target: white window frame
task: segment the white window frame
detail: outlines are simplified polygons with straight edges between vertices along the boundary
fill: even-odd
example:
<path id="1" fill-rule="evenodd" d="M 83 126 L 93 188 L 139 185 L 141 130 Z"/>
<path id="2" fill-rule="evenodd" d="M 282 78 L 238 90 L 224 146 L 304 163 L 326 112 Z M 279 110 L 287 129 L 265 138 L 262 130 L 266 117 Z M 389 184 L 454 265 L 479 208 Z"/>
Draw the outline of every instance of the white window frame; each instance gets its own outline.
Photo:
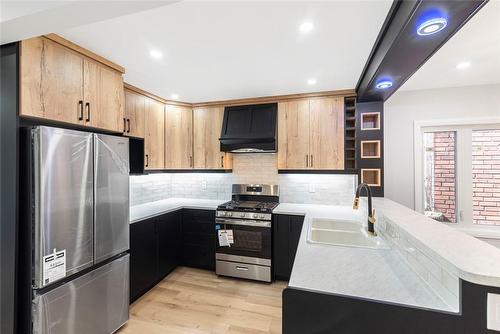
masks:
<path id="1" fill-rule="evenodd" d="M 450 226 L 457 228 L 477 237 L 494 238 L 500 239 L 500 226 L 477 225 L 473 223 L 472 182 L 470 182 L 472 177 L 472 130 L 500 129 L 500 117 L 491 117 L 487 118 L 450 119 L 414 121 L 414 172 L 415 210 L 424 214 L 424 159 L 423 136 L 424 132 L 455 131 L 456 135 L 456 199 L 456 223 L 444 223 Z"/>

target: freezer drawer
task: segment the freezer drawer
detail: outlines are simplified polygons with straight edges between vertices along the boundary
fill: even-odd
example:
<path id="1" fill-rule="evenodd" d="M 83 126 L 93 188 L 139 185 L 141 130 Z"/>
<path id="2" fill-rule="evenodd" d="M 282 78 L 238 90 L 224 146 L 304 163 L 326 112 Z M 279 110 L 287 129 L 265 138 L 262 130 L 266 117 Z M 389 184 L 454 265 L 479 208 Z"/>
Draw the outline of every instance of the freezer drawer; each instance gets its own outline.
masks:
<path id="1" fill-rule="evenodd" d="M 95 233 L 94 242 L 94 250 L 95 264 L 129 249 L 129 142 L 128 138 L 98 134 L 94 134 L 94 167 L 95 171 L 94 182 L 95 213 L 94 222 Z"/>
<path id="2" fill-rule="evenodd" d="M 37 127 L 32 130 L 32 148 L 34 188 L 34 270 L 34 287 L 39 288 L 44 287 L 61 278 L 68 276 L 93 265 L 94 258 L 93 253 L 93 157 L 92 134 L 78 131 L 46 127 Z M 48 257 L 55 251 L 65 251 L 64 261 L 59 266 L 61 271 L 54 275 L 47 269 Z M 44 262 L 46 270 L 44 275 Z"/>
<path id="3" fill-rule="evenodd" d="M 120 258 L 93 271 L 44 294 L 36 296 L 33 302 L 33 334 L 109 334 L 114 332 L 128 320 L 129 300 L 129 254 Z"/>

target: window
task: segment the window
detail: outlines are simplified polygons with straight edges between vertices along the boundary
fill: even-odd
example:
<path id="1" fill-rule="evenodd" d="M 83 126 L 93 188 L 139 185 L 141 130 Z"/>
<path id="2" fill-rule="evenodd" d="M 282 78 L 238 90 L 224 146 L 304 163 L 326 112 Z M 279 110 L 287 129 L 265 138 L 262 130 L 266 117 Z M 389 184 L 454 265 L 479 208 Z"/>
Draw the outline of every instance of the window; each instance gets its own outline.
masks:
<path id="1" fill-rule="evenodd" d="M 500 129 L 495 130 L 476 130 L 472 131 L 472 179 L 473 201 L 473 223 L 479 225 L 495 225 L 500 226 Z"/>
<path id="2" fill-rule="evenodd" d="M 493 121 L 462 121 L 457 124 L 447 124 L 443 122 L 415 122 L 415 178 L 416 182 L 415 193 L 415 204 L 417 209 L 433 219 L 459 227 L 476 231 L 488 231 L 492 233 L 500 233 L 500 118 Z"/>
<path id="3" fill-rule="evenodd" d="M 424 211 L 426 215 L 434 219 L 445 222 L 456 223 L 456 174 L 455 167 L 456 163 L 455 156 L 456 145 L 455 138 L 456 136 L 454 131 L 438 131 L 436 132 L 424 132 L 423 138 L 424 148 Z"/>

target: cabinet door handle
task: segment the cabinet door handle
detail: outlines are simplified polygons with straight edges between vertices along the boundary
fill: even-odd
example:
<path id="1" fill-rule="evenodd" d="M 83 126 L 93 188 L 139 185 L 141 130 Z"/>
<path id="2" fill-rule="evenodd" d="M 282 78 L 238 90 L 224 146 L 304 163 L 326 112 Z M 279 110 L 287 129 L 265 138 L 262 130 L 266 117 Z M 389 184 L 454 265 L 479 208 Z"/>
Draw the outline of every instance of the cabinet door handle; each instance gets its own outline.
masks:
<path id="1" fill-rule="evenodd" d="M 81 99 L 78 103 L 79 109 L 79 113 L 78 120 L 81 121 L 83 120 L 83 102 Z"/>
<path id="2" fill-rule="evenodd" d="M 224 156 L 221 156 L 221 167 L 224 168 Z"/>
<path id="3" fill-rule="evenodd" d="M 126 131 L 126 118 L 123 118 L 123 133 L 127 132 Z"/>
<path id="4" fill-rule="evenodd" d="M 90 107 L 90 103 L 88 102 L 86 102 L 85 107 L 86 107 L 87 115 L 86 122 L 90 122 L 91 119 L 90 116 L 91 118 L 90 114 L 91 112 Z"/>
<path id="5" fill-rule="evenodd" d="M 311 166 L 312 168 L 314 166 L 313 161 L 313 155 L 311 155 L 310 160 L 311 164 L 310 162 Z"/>
<path id="6" fill-rule="evenodd" d="M 193 167 L 193 157 L 191 156 L 190 155 L 189 160 L 190 167 Z"/>
<path id="7" fill-rule="evenodd" d="M 130 119 L 127 119 L 127 124 L 128 128 L 127 129 L 127 133 L 130 133 Z"/>
<path id="8" fill-rule="evenodd" d="M 306 155 L 306 167 L 309 167 L 308 161 L 309 161 L 308 157 L 310 156 L 308 155 Z"/>
<path id="9" fill-rule="evenodd" d="M 146 163 L 145 167 L 148 167 L 149 165 L 149 155 L 147 154 L 145 155 L 146 159 Z"/>

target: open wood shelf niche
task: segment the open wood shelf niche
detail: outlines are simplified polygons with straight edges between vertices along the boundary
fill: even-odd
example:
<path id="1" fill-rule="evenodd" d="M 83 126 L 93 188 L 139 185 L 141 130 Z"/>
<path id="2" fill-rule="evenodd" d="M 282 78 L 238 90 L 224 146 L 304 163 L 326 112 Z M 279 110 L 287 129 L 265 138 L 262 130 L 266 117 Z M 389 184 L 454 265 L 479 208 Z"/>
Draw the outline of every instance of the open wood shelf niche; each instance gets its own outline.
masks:
<path id="1" fill-rule="evenodd" d="M 344 147 L 344 168 L 353 170 L 356 169 L 356 153 L 357 149 L 356 142 L 356 97 L 352 96 L 350 97 L 346 97 L 344 101 L 344 115 L 345 125 L 344 127 L 345 131 L 344 136 L 345 140 Z"/>
<path id="2" fill-rule="evenodd" d="M 362 140 L 360 145 L 361 149 L 361 159 L 376 159 L 381 157 L 380 140 Z"/>

